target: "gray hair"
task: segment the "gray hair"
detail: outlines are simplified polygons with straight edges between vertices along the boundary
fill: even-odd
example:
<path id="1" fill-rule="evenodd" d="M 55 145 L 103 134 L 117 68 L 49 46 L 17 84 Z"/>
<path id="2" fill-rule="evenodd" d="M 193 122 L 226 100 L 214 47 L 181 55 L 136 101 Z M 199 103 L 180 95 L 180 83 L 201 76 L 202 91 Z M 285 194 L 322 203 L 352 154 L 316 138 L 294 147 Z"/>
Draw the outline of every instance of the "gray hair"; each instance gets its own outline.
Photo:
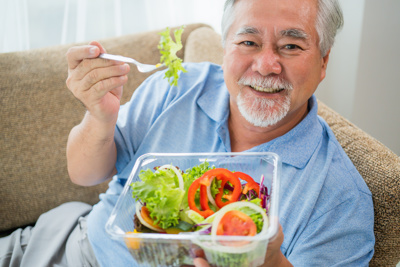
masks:
<path id="1" fill-rule="evenodd" d="M 343 27 L 344 21 L 342 11 L 340 6 L 337 0 L 318 0 L 318 10 L 316 22 L 316 30 L 318 34 L 319 38 L 319 44 L 321 55 L 325 56 L 329 50 L 333 45 L 337 32 Z M 221 24 L 222 38 L 222 44 L 224 47 L 227 36 L 228 31 L 234 20 L 234 5 L 237 0 L 226 0 Z"/>

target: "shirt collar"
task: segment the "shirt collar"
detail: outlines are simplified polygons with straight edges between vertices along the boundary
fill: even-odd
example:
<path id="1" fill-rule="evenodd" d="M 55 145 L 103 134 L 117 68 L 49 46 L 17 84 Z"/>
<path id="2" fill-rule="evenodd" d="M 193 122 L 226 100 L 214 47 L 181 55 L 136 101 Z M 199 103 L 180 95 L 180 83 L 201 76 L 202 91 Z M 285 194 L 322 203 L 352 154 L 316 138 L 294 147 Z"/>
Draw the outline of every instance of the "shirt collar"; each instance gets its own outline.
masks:
<path id="1" fill-rule="evenodd" d="M 212 86 L 205 85 L 204 91 L 197 101 L 198 106 L 206 113 L 208 117 L 215 121 L 219 124 L 225 122 L 229 114 L 229 93 L 224 81 L 222 73 L 216 77 L 222 77 L 213 83 L 212 82 Z"/>

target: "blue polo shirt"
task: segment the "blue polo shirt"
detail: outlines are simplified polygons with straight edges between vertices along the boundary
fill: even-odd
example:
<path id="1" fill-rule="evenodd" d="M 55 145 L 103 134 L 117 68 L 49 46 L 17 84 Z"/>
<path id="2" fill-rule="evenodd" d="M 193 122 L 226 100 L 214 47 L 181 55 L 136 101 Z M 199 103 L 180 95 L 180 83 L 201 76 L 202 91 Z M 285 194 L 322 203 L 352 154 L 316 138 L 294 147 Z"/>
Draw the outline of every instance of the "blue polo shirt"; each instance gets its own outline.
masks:
<path id="1" fill-rule="evenodd" d="M 374 220 L 372 196 L 364 181 L 343 150 L 325 121 L 317 115 L 317 102 L 315 96 L 309 99 L 309 113 L 298 125 L 286 134 L 271 141 L 252 148 L 248 152 L 274 152 L 280 156 L 282 163 L 279 216 L 285 237 L 281 249 L 283 253 L 294 266 L 367 266 L 374 253 L 374 241 L 373 224 Z M 156 152 L 231 152 L 228 127 L 229 105 L 229 94 L 223 79 L 223 72 L 220 66 L 209 63 L 184 64 L 188 72 L 182 74 L 177 87 L 170 87 L 162 72 L 157 72 L 144 82 L 133 94 L 131 101 L 121 107 L 115 133 L 115 139 L 117 146 L 117 175 L 113 178 L 108 191 L 100 196 L 100 202 L 94 206 L 88 218 L 88 235 L 97 259 L 102 266 L 132 266 L 136 265 L 124 244 L 112 240 L 105 231 L 105 224 L 120 194 L 137 158 L 145 153 Z"/>

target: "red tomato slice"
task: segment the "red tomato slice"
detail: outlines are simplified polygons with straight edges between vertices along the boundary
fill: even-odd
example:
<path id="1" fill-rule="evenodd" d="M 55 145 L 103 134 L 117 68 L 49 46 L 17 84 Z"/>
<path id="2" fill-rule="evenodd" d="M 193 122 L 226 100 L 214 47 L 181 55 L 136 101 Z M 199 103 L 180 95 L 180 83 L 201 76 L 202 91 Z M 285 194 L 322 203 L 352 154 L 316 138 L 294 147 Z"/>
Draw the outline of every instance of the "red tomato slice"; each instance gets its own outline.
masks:
<path id="1" fill-rule="evenodd" d="M 222 218 L 217 228 L 217 235 L 221 235 L 244 236 L 253 236 L 257 234 L 257 228 L 254 222 L 249 216 L 242 212 L 237 210 L 231 210 L 226 213 Z"/>

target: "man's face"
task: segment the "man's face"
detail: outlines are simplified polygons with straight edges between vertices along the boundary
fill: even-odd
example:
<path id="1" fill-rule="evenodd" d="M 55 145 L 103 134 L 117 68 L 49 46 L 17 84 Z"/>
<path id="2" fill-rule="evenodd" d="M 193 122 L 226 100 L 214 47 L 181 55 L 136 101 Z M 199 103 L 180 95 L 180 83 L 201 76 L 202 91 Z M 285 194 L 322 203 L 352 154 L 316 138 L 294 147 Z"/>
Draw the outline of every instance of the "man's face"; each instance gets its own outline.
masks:
<path id="1" fill-rule="evenodd" d="M 228 32 L 224 52 L 223 68 L 225 81 L 231 96 L 231 115 L 240 114 L 255 126 L 267 127 L 271 125 L 282 125 L 297 120 L 296 124 L 307 112 L 307 102 L 325 76 L 325 72 L 329 54 L 323 58 L 318 47 L 319 40 L 315 27 L 317 11 L 317 0 L 238 0 L 234 7 L 234 21 Z"/>

